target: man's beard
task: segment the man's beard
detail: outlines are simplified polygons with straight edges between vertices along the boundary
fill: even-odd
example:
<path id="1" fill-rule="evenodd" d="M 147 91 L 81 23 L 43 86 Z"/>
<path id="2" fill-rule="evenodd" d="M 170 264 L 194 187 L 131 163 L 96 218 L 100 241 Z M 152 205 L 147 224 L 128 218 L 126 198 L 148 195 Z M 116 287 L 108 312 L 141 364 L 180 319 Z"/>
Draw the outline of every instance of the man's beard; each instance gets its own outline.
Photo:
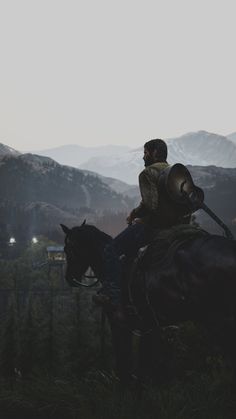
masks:
<path id="1" fill-rule="evenodd" d="M 144 166 L 147 167 L 153 164 L 154 162 L 153 158 L 151 157 L 147 157 L 144 161 Z"/>

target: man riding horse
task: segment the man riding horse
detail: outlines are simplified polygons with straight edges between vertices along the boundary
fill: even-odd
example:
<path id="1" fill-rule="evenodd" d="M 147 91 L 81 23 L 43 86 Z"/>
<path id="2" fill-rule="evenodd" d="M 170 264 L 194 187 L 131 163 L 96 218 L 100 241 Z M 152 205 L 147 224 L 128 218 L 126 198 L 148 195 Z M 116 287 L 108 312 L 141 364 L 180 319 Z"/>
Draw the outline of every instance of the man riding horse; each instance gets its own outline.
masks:
<path id="1" fill-rule="evenodd" d="M 66 278 L 69 285 L 77 287 L 81 285 L 81 279 L 90 266 L 103 287 L 94 298 L 95 302 L 103 305 L 110 324 L 118 374 L 121 379 L 129 378 L 132 370 L 132 357 L 131 330 L 141 330 L 141 337 L 139 363 L 139 377 L 145 376 L 145 370 L 153 371 L 156 359 L 160 354 L 160 344 L 162 333 L 162 328 L 188 320 L 199 321 L 214 332 L 215 324 L 227 325 L 229 355 L 235 367 L 236 376 L 236 259 L 236 243 L 230 230 L 205 204 L 203 191 L 194 185 L 192 178 L 187 168 L 181 164 L 169 166 L 167 162 L 167 146 L 163 140 L 150 140 L 144 146 L 144 158 L 145 168 L 139 176 L 140 191 L 142 198 L 140 205 L 131 212 L 127 220 L 129 226 L 114 239 L 94 226 L 84 223 L 71 229 L 61 224 L 62 229 L 65 234 L 65 251 L 67 263 Z M 211 234 L 190 225 L 190 215 L 201 207 L 224 229 L 226 237 Z M 139 248 L 149 245 L 141 258 L 136 258 Z M 119 256 L 126 255 L 124 263 Z M 131 307 L 131 313 L 127 308 L 127 302 Z M 124 288 L 128 281 L 128 291 Z"/>
<path id="2" fill-rule="evenodd" d="M 138 207 L 132 210 L 127 219 L 128 227 L 106 245 L 104 249 L 104 269 L 102 281 L 102 289 L 93 298 L 95 303 L 108 306 L 117 320 L 124 319 L 121 296 L 122 263 L 119 256 L 124 255 L 129 258 L 134 258 L 137 254 L 139 249 L 150 243 L 154 231 L 156 232 L 162 229 L 166 229 L 179 224 L 188 224 L 190 220 L 189 212 L 180 213 L 174 210 L 174 203 L 165 199 L 164 195 L 160 195 L 158 185 L 161 174 L 170 167 L 167 161 L 167 145 L 162 139 L 154 139 L 144 143 L 144 155 L 143 157 L 145 168 L 139 175 L 139 184 L 142 200 Z"/>

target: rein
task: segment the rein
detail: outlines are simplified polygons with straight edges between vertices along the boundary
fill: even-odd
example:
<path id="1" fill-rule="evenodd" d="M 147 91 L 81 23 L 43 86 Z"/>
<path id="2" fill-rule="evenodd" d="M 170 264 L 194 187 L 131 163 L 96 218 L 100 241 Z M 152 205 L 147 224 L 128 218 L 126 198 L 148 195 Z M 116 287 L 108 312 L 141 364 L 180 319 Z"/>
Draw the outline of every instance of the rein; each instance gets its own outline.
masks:
<path id="1" fill-rule="evenodd" d="M 75 279 L 72 281 L 75 282 L 78 286 L 88 288 L 96 287 L 94 286 L 97 285 L 99 283 L 99 279 L 98 279 L 91 284 L 86 284 L 83 282 L 78 281 Z"/>
<path id="2" fill-rule="evenodd" d="M 92 275 L 88 275 L 84 274 L 83 273 L 82 278 L 89 279 L 95 279 L 91 284 L 87 284 L 81 281 L 79 281 L 75 279 L 73 279 L 73 282 L 76 283 L 77 286 L 81 286 L 83 287 L 90 288 L 96 286 L 100 281 L 94 274 Z"/>
<path id="3" fill-rule="evenodd" d="M 73 282 L 75 282 L 78 286 L 82 286 L 88 288 L 94 287 L 96 285 L 100 282 L 100 281 L 101 280 L 97 279 L 91 284 L 86 284 L 80 281 L 78 281 L 74 279 L 73 278 Z M 90 276 L 82 275 L 86 278 L 97 278 L 94 276 Z"/>

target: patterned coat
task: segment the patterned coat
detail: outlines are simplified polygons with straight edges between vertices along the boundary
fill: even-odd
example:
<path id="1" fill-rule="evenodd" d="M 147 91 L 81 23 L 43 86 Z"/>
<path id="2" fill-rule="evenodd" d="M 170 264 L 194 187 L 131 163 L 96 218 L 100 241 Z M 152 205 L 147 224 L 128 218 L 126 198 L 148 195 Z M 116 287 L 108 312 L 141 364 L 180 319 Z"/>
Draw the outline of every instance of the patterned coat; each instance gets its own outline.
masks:
<path id="1" fill-rule="evenodd" d="M 139 175 L 139 184 L 141 196 L 142 199 L 138 207 L 133 210 L 132 213 L 133 218 L 141 218 L 143 222 L 147 223 L 148 225 L 160 228 L 167 228 L 177 224 L 184 224 L 189 223 L 190 219 L 189 217 L 180 217 L 177 211 L 176 212 L 174 203 L 164 194 L 160 194 L 158 187 L 158 183 L 161 172 L 165 169 L 170 166 L 167 162 L 157 162 L 145 168 Z"/>

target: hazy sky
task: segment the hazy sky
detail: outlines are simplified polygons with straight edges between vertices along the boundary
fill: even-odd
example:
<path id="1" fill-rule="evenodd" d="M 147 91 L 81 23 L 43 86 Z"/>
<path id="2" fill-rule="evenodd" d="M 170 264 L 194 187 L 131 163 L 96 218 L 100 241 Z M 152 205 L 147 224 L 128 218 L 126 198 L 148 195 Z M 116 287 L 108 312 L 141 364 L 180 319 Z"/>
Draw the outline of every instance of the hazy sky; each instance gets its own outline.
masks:
<path id="1" fill-rule="evenodd" d="M 144 140 L 156 137 L 167 138 L 202 129 L 225 135 L 236 130 L 236 70 L 235 47 L 236 36 L 235 13 L 236 6 L 234 0 L 84 0 L 0 0 L 0 141 L 20 150 L 45 148 L 65 144 L 97 145 L 102 144 L 126 144 L 133 146 L 142 145 Z"/>

